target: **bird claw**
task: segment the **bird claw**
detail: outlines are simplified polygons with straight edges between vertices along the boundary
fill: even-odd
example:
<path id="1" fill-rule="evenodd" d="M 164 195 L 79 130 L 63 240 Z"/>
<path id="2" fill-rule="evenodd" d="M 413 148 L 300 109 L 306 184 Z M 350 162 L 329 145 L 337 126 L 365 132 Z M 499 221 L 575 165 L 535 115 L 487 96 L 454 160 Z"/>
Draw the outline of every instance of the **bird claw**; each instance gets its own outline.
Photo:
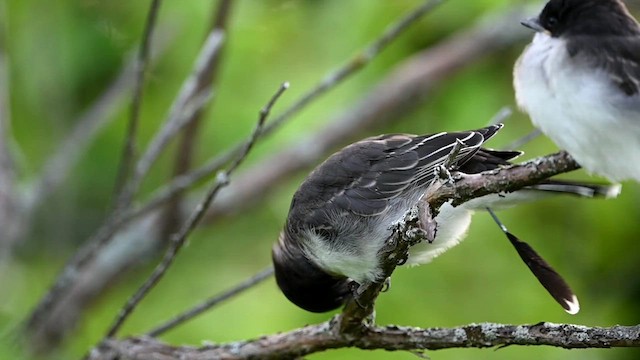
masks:
<path id="1" fill-rule="evenodd" d="M 391 278 L 389 277 L 384 280 L 383 288 L 382 286 L 381 292 L 386 292 L 390 290 L 391 282 Z"/>
<path id="2" fill-rule="evenodd" d="M 455 181 L 448 168 L 444 165 L 437 165 L 434 171 L 436 176 L 436 178 L 440 179 L 444 184 L 448 185 L 452 185 L 456 182 Z"/>

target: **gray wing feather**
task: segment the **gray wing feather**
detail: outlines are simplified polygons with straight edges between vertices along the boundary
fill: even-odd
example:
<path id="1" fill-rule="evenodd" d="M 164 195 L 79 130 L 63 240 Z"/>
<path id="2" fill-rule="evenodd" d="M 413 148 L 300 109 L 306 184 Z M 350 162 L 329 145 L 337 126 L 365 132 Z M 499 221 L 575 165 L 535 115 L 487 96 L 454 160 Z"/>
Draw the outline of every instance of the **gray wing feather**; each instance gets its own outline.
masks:
<path id="1" fill-rule="evenodd" d="M 322 222 L 327 216 L 326 211 L 345 211 L 361 216 L 373 216 L 385 211 L 391 200 L 417 188 L 426 188 L 434 178 L 436 166 L 444 164 L 458 140 L 462 142 L 462 147 L 453 162 L 453 166 L 459 166 L 471 158 L 479 149 L 483 142 L 500 129 L 500 124 L 477 130 L 452 133 L 441 133 L 421 136 L 397 134 L 374 137 L 352 144 L 332 156 L 312 172 L 294 197 L 291 211 L 303 212 L 306 221 L 316 224 Z"/>

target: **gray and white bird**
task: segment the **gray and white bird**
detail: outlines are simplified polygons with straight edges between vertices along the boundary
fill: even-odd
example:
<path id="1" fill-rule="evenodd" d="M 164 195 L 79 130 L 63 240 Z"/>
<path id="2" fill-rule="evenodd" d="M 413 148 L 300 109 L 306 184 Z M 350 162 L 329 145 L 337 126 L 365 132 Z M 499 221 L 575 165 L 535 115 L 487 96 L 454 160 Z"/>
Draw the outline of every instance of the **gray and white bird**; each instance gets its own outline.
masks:
<path id="1" fill-rule="evenodd" d="M 516 63 L 514 70 L 514 84 L 518 106 L 529 114 L 533 123 L 537 127 L 561 148 L 569 152 L 583 168 L 590 172 L 604 176 L 613 181 L 631 180 L 640 181 L 640 27 L 621 0 L 550 0 L 537 17 L 524 21 L 524 25 L 536 31 L 533 41 L 524 51 Z"/>
<path id="2" fill-rule="evenodd" d="M 418 203 L 426 190 L 436 177 L 436 168 L 447 163 L 453 148 L 458 144 L 460 149 L 452 163 L 451 170 L 471 174 L 493 169 L 506 164 L 521 152 L 490 150 L 480 146 L 501 128 L 501 124 L 473 131 L 453 132 L 419 136 L 400 134 L 373 137 L 351 144 L 334 154 L 312 171 L 293 196 L 287 220 L 279 239 L 273 247 L 272 254 L 277 284 L 288 299 L 301 308 L 314 312 L 330 311 L 342 305 L 351 294 L 353 281 L 361 285 L 380 280 L 381 272 L 378 253 L 392 234 L 391 225 Z M 445 202 L 436 217 L 437 231 L 432 243 L 424 242 L 412 247 L 406 263 L 412 265 L 426 263 L 458 243 L 464 238 L 474 210 L 538 198 L 542 195 L 560 192 L 587 197 L 616 196 L 619 186 L 605 186 L 548 180 L 538 185 L 503 196 L 491 195 L 472 200 L 456 208 Z M 533 257 L 532 270 L 549 291 L 568 312 L 575 313 L 579 308 L 577 298 L 558 274 L 532 250 L 510 239 L 525 261 Z"/>

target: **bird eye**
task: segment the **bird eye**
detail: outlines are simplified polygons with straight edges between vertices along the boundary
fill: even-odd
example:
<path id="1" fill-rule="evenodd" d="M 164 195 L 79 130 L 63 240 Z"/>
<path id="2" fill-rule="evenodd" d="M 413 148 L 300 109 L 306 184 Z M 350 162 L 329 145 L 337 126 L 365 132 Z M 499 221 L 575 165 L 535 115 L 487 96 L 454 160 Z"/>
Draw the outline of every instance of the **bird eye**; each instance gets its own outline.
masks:
<path id="1" fill-rule="evenodd" d="M 558 18 L 554 16 L 550 16 L 547 20 L 546 25 L 549 30 L 554 28 L 558 23 Z"/>

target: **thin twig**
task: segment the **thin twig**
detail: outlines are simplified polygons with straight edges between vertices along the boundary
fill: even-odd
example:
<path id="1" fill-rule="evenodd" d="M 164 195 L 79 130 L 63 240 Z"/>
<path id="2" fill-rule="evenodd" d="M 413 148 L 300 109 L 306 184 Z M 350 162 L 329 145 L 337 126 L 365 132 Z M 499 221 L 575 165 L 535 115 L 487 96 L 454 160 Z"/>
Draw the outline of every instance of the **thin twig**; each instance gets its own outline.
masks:
<path id="1" fill-rule="evenodd" d="M 75 127 L 46 161 L 41 174 L 28 192 L 32 195 L 27 203 L 29 209 L 35 209 L 53 193 L 65 180 L 74 164 L 86 153 L 85 149 L 103 127 L 116 118 L 113 115 L 120 105 L 128 99 L 128 93 L 133 88 L 135 81 L 135 56 L 132 56 L 115 79 L 97 99 L 74 121 Z M 151 61 L 158 59 L 170 45 L 171 35 L 165 35 L 169 31 L 163 30 L 157 32 L 164 35 L 159 36 L 151 56 Z"/>
<path id="2" fill-rule="evenodd" d="M 363 50 L 349 60 L 342 66 L 326 75 L 316 87 L 307 93 L 295 103 L 272 121 L 263 131 L 265 135 L 275 130 L 291 117 L 302 109 L 310 102 L 322 95 L 348 77 L 354 74 L 359 70 L 368 64 L 393 41 L 409 27 L 426 14 L 433 10 L 437 5 L 441 4 L 444 0 L 427 0 L 402 18 L 389 26 L 382 34 Z"/>
<path id="3" fill-rule="evenodd" d="M 114 336 L 124 323 L 124 322 L 136 307 L 155 285 L 159 282 L 173 262 L 177 254 L 184 244 L 188 236 L 195 228 L 204 215 L 207 209 L 221 188 L 225 186 L 229 183 L 229 178 L 238 167 L 247 157 L 264 125 L 272 107 L 285 90 L 289 87 L 289 83 L 284 83 L 260 112 L 257 124 L 253 132 L 250 137 L 246 142 L 241 153 L 225 171 L 219 173 L 214 184 L 207 193 L 205 197 L 179 231 L 171 237 L 171 244 L 161 261 L 150 276 L 132 297 L 126 303 L 117 316 L 113 324 L 107 332 L 106 338 L 110 338 Z"/>
<path id="4" fill-rule="evenodd" d="M 192 159 L 198 140 L 197 136 L 200 126 L 204 109 L 201 109 L 193 114 L 193 119 L 188 120 L 188 124 L 184 130 L 180 140 L 175 157 L 173 177 L 180 176 L 189 171 L 191 167 Z M 162 236 L 161 242 L 165 240 L 167 235 L 171 234 L 178 230 L 180 224 L 183 220 L 181 208 L 182 193 L 175 193 L 164 208 L 162 215 L 159 219 L 160 229 Z M 221 0 L 215 8 L 207 34 L 215 30 L 228 32 L 227 25 L 230 15 L 233 2 L 230 0 Z M 198 91 L 213 87 L 216 80 L 216 75 L 220 67 L 223 50 L 221 48 L 210 62 L 208 68 L 203 72 L 201 77 L 198 82 Z"/>
<path id="5" fill-rule="evenodd" d="M 119 212 L 128 207 L 133 199 L 146 175 L 161 153 L 167 146 L 170 140 L 174 138 L 190 121 L 194 119 L 193 115 L 209 102 L 212 92 L 210 87 L 201 88 L 199 84 L 204 74 L 210 67 L 211 63 L 220 49 L 224 38 L 224 32 L 218 29 L 209 34 L 196 60 L 193 71 L 183 84 L 179 93 L 169 112 L 169 115 L 162 127 L 156 134 L 137 163 L 132 175 L 123 189 L 119 197 L 115 212 Z"/>
<path id="6" fill-rule="evenodd" d="M 269 267 L 255 275 L 230 289 L 207 300 L 182 313 L 170 320 L 148 332 L 147 335 L 152 337 L 156 337 L 176 327 L 227 300 L 234 297 L 251 288 L 259 284 L 273 275 L 274 271 L 273 267 Z"/>
<path id="7" fill-rule="evenodd" d="M 162 0 L 151 0 L 150 8 L 147 17 L 140 48 L 139 54 L 135 63 L 135 82 L 126 135 L 120 162 L 120 166 L 116 178 L 116 184 L 114 194 L 120 193 L 130 173 L 136 157 L 136 142 L 145 80 L 146 75 L 151 52 L 151 44 L 157 18 Z"/>
<path id="8" fill-rule="evenodd" d="M 506 151 L 507 150 L 516 150 L 540 136 L 542 133 L 539 129 L 535 129 L 529 133 L 521 138 L 517 139 L 504 147 Z"/>
<path id="9" fill-rule="evenodd" d="M 176 101 L 174 102 L 163 127 L 154 138 L 143 155 L 138 162 L 135 171 L 123 189 L 115 209 L 107 219 L 76 253 L 57 278 L 55 283 L 50 289 L 31 314 L 28 323 L 28 328 L 38 327 L 40 322 L 45 318 L 66 288 L 74 283 L 82 269 L 94 259 L 98 251 L 106 245 L 117 231 L 121 225 L 125 223 L 124 218 L 126 211 L 142 181 L 153 163 L 172 138 L 187 124 L 193 113 L 203 107 L 211 97 L 211 89 L 199 93 L 195 92 L 196 86 L 195 82 L 219 48 L 223 39 L 223 33 L 214 30 L 208 37 L 200 52 L 190 76 L 183 84 Z"/>
<path id="10" fill-rule="evenodd" d="M 509 106 L 505 106 L 498 110 L 498 112 L 489 120 L 489 125 L 494 125 L 505 122 L 513 113 L 513 111 Z"/>

